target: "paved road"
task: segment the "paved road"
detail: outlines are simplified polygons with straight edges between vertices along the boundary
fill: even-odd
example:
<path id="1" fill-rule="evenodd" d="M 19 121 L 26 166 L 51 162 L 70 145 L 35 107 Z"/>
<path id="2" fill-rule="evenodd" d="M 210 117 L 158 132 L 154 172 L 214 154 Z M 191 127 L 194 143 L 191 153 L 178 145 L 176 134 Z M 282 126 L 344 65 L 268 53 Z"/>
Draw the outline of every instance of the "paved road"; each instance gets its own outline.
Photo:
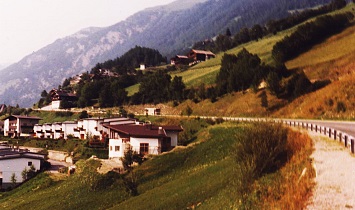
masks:
<path id="1" fill-rule="evenodd" d="M 355 137 L 355 122 L 341 121 L 335 121 L 311 120 L 291 120 L 293 121 L 310 123 L 315 124 L 329 128 L 335 129 L 342 132 L 346 133 L 354 137 Z"/>
<path id="2" fill-rule="evenodd" d="M 316 125 L 337 130 L 343 133 L 346 133 L 351 136 L 355 138 L 355 122 L 351 121 L 342 121 L 322 120 L 317 120 L 297 119 L 276 118 L 243 118 L 227 117 L 223 117 L 224 120 L 233 121 L 283 121 L 296 122 L 300 122 L 312 124 Z M 201 118 L 219 118 L 217 117 L 205 116 L 201 116 Z"/>

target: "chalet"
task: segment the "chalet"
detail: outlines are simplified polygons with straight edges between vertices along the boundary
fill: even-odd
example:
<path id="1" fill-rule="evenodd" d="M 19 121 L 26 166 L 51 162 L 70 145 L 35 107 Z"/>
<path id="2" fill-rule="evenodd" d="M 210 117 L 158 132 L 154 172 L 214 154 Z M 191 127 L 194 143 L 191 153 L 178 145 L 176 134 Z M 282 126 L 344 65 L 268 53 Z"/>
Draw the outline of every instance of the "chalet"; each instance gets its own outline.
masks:
<path id="1" fill-rule="evenodd" d="M 133 124 L 129 125 L 104 125 L 108 129 L 109 139 L 109 158 L 112 159 L 119 158 L 124 156 L 124 152 L 127 148 L 131 147 L 135 151 L 140 154 L 147 155 L 151 154 L 153 155 L 157 155 L 170 150 L 176 146 L 178 141 L 178 133 L 183 130 L 181 126 L 165 126 L 159 127 L 148 124 L 140 125 L 142 124 Z"/>
<path id="2" fill-rule="evenodd" d="M 159 108 L 145 108 L 144 113 L 144 115 L 148 115 L 152 116 L 161 115 L 161 109 Z"/>
<path id="3" fill-rule="evenodd" d="M 50 97 L 51 95 L 52 105 L 52 109 L 59 109 L 62 101 L 65 100 L 69 102 L 73 102 L 77 100 L 77 98 L 75 94 L 66 92 L 66 91 L 54 89 L 52 89 L 49 93 Z"/>
<path id="4" fill-rule="evenodd" d="M 38 124 L 39 120 L 41 120 L 41 118 L 36 117 L 24 116 L 16 115 L 12 115 L 4 119 L 4 136 L 15 137 L 26 136 L 30 136 L 34 135 L 34 133 L 33 129 L 36 124 Z"/>
<path id="5" fill-rule="evenodd" d="M 24 169 L 28 170 L 33 165 L 36 170 L 41 170 L 44 160 L 44 155 L 39 154 L 26 151 L 19 150 L 15 150 L 8 148 L 0 148 L 0 185 L 1 189 L 5 189 L 8 187 L 12 186 L 13 183 L 11 179 L 12 176 L 15 175 L 16 183 L 20 183 L 24 181 L 22 177 L 22 172 Z"/>
<path id="6" fill-rule="evenodd" d="M 208 60 L 212 58 L 214 58 L 217 56 L 210 51 L 197 50 L 193 49 L 188 53 L 187 57 L 192 60 L 192 61 L 196 63 L 199 62 Z"/>
<path id="7" fill-rule="evenodd" d="M 187 65 L 189 64 L 189 60 L 190 60 L 187 56 L 183 55 L 176 55 L 175 57 L 171 58 L 171 65 Z"/>

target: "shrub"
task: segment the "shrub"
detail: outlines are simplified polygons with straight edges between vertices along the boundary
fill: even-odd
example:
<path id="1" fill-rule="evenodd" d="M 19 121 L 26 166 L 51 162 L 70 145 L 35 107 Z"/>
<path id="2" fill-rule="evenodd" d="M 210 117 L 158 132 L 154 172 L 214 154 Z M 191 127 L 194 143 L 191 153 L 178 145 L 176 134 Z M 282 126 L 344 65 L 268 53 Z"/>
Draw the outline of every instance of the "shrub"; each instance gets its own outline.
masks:
<path id="1" fill-rule="evenodd" d="M 258 178 L 264 174 L 267 173 L 273 172 L 285 163 L 287 157 L 285 155 L 286 148 L 287 142 L 287 130 L 280 125 L 272 125 L 265 123 L 256 123 L 245 129 L 245 138 L 244 136 L 238 139 L 238 142 L 236 150 L 236 160 L 241 166 L 242 173 L 245 174 L 245 178 L 247 179 L 245 184 L 250 184 L 250 181 Z"/>
<path id="2" fill-rule="evenodd" d="M 336 109 L 338 113 L 341 112 L 345 112 L 346 110 L 346 106 L 344 102 L 340 101 L 338 102 L 337 103 Z"/>

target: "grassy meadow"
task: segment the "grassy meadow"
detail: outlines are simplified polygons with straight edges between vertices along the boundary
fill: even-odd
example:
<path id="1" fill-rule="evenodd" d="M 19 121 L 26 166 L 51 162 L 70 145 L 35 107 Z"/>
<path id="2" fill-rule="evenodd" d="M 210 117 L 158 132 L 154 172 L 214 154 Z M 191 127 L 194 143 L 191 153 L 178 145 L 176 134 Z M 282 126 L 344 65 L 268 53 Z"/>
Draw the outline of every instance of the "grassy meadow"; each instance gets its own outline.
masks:
<path id="1" fill-rule="evenodd" d="M 286 207 L 296 207 L 304 206 L 313 185 L 312 179 L 315 174 L 309 173 L 299 181 L 299 177 L 303 169 L 311 167 L 309 157 L 312 151 L 311 140 L 305 135 L 276 125 L 262 124 L 240 124 L 224 123 L 202 128 L 196 135 L 197 139 L 188 146 L 179 146 L 172 151 L 162 155 L 153 157 L 134 169 L 132 174 L 124 175 L 101 175 L 94 171 L 99 165 L 94 162 L 80 162 L 76 173 L 72 176 L 42 173 L 13 191 L 0 193 L 0 209 L 137 209 L 141 208 L 150 209 L 192 209 L 198 207 L 204 209 L 249 209 L 253 207 L 261 209 L 282 209 Z M 127 192 L 126 181 L 133 179 L 137 181 L 138 196 L 132 196 Z M 257 163 L 268 161 L 264 170 L 256 170 L 258 165 L 251 162 L 246 165 L 249 160 L 253 160 Z M 250 147 L 260 148 L 250 153 Z M 193 120 L 197 123 L 206 123 Z"/>

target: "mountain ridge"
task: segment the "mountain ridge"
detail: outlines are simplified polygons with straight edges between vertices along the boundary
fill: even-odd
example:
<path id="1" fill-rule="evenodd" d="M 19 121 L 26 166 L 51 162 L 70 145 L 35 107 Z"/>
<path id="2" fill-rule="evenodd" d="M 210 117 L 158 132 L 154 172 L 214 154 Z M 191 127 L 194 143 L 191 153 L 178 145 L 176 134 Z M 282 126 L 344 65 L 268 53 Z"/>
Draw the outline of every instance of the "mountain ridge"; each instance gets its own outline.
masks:
<path id="1" fill-rule="evenodd" d="M 0 72 L 0 84 L 2 88 L 0 92 L 0 100 L 7 104 L 18 104 L 23 107 L 29 107 L 38 100 L 41 90 L 52 88 L 62 83 L 64 79 L 90 70 L 96 63 L 115 58 L 137 45 L 156 49 L 166 56 L 171 56 L 179 52 L 183 53 L 191 47 L 194 42 L 213 37 L 224 32 L 227 26 L 234 32 L 243 27 L 258 23 L 264 23 L 271 18 L 278 18 L 286 15 L 289 9 L 302 7 L 302 5 L 312 6 L 328 2 L 329 0 L 311 1 L 307 0 L 299 1 L 267 0 L 262 2 L 241 0 L 242 1 L 222 0 L 202 0 L 196 1 L 186 0 L 190 5 L 185 8 L 179 6 L 179 10 L 174 10 L 174 5 L 179 4 L 179 0 L 168 5 L 151 8 L 141 11 L 114 25 L 102 28 L 92 27 L 81 30 L 76 33 L 66 37 L 58 39 L 52 43 L 31 54 Z M 234 20 L 238 16 L 238 22 Z"/>

